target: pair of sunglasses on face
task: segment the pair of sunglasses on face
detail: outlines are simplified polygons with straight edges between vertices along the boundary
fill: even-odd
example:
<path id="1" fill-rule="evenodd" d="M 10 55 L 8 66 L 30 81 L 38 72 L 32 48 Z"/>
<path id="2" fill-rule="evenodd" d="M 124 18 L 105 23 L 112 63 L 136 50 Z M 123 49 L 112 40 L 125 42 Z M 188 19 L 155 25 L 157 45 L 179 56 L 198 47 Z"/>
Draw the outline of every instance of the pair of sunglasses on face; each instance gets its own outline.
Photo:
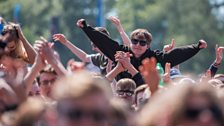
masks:
<path id="1" fill-rule="evenodd" d="M 42 85 L 46 86 L 50 84 L 53 84 L 56 80 L 57 79 L 52 79 L 50 80 L 44 80 L 40 82 Z"/>
<path id="2" fill-rule="evenodd" d="M 187 108 L 184 112 L 184 116 L 188 118 L 189 119 L 193 120 L 197 119 L 200 115 L 202 113 L 206 111 L 210 112 L 212 115 L 212 117 L 217 119 L 223 116 L 222 115 L 222 114 L 220 109 L 216 106 L 209 106 L 211 107 L 203 108 Z"/>
<path id="3" fill-rule="evenodd" d="M 148 44 L 147 41 L 143 40 L 135 39 L 131 39 L 132 44 L 137 45 L 139 43 L 140 46 L 144 46 Z"/>
<path id="4" fill-rule="evenodd" d="M 117 90 L 117 92 L 116 90 L 117 94 L 121 96 L 125 95 L 131 97 L 134 93 L 134 91 L 126 90 Z"/>
<path id="5" fill-rule="evenodd" d="M 85 119 L 89 119 L 96 123 L 98 123 L 103 122 L 107 120 L 107 116 L 106 112 L 105 112 L 101 110 L 88 110 L 88 111 L 82 108 L 74 108 L 76 109 L 71 109 L 66 111 L 60 110 L 59 111 L 61 114 L 71 120 L 79 122 L 77 121 L 81 121 Z"/>

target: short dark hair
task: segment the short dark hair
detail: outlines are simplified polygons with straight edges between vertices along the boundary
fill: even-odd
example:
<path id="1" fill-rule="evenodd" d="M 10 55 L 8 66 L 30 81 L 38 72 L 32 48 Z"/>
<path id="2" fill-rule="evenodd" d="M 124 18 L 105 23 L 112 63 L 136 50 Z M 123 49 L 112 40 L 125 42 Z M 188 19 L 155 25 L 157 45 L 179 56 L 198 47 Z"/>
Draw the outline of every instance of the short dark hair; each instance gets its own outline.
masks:
<path id="1" fill-rule="evenodd" d="M 117 83 L 116 86 L 116 90 L 132 90 L 134 93 L 134 91 L 136 87 L 136 83 L 131 79 L 127 78 L 122 78 L 124 79 L 120 79 Z"/>
<path id="2" fill-rule="evenodd" d="M 38 84 L 40 87 L 40 75 L 43 73 L 51 73 L 55 75 L 57 75 L 56 71 L 54 69 L 51 65 L 47 65 L 45 68 L 40 71 L 38 76 L 36 78 Z"/>
<path id="3" fill-rule="evenodd" d="M 137 29 L 133 31 L 130 36 L 131 38 L 132 39 L 137 38 L 141 39 L 145 39 L 148 45 L 149 44 L 150 44 L 152 40 L 152 36 L 150 32 L 148 30 L 144 29 Z"/>
<path id="4" fill-rule="evenodd" d="M 110 35 L 107 29 L 103 27 L 95 27 L 95 30 L 99 31 L 107 35 L 107 36 L 111 36 Z"/>

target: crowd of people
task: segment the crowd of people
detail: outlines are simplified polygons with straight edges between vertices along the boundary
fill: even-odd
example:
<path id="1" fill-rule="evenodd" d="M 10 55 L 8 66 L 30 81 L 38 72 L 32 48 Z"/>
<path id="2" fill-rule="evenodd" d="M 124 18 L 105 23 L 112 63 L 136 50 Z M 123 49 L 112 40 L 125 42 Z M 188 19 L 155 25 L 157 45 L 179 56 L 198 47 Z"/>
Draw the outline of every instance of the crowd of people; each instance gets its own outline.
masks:
<path id="1" fill-rule="evenodd" d="M 41 36 L 32 46 L 24 35 L 21 26 L 15 23 L 6 23 L 2 17 L 0 17 L 0 104 L 0 126 L 200 126 L 224 126 L 224 71 L 220 70 L 222 74 L 216 74 L 223 61 L 223 54 L 224 46 L 216 46 L 216 50 L 215 59 L 208 68 L 200 77 L 191 77 L 182 74 L 179 65 L 196 55 L 201 50 L 207 48 L 207 42 L 204 40 L 197 40 L 194 44 L 178 47 L 174 47 L 175 42 L 173 38 L 171 44 L 165 45 L 163 50 L 151 50 L 152 34 L 146 29 L 134 29 L 129 37 L 122 26 L 119 18 L 112 16 L 109 19 L 116 27 L 122 39 L 122 44 L 111 38 L 107 29 L 103 27 L 91 27 L 85 19 L 81 19 L 76 22 L 76 26 L 90 39 L 89 43 L 96 54 L 88 54 L 68 40 L 64 34 L 59 33 L 52 36 L 53 43 Z M 54 42 L 60 42 L 64 46 L 80 59 L 80 62 L 73 59 L 68 60 L 66 68 L 61 62 L 60 55 L 54 48 Z"/>

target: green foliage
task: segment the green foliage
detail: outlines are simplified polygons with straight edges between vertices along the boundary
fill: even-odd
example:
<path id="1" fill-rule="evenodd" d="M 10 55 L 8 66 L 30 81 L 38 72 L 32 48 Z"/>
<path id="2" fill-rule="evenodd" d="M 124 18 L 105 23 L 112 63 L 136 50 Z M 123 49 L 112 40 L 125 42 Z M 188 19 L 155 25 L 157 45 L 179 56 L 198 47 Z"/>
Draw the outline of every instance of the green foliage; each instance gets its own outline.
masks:
<path id="1" fill-rule="evenodd" d="M 18 4 L 21 6 L 21 12 L 19 18 L 19 22 L 21 25 L 24 33 L 28 40 L 32 43 L 36 40 L 41 36 L 43 36 L 51 40 L 52 20 L 52 17 L 57 17 L 59 21 L 59 27 L 57 32 L 62 33 L 71 41 L 76 45 L 88 53 L 92 53 L 90 46 L 90 42 L 81 30 L 76 25 L 76 21 L 81 18 L 85 18 L 89 23 L 95 26 L 96 25 L 97 5 L 96 0 L 72 0 L 74 1 L 68 0 L 15 0 L 2 0 L 0 3 L 0 8 L 2 8 L 0 14 L 2 16 L 8 21 L 13 21 L 13 10 L 15 5 Z M 61 43 L 56 42 L 55 47 L 61 56 L 62 60 L 64 64 L 71 58 L 76 58 L 69 50 L 60 44 Z M 113 5 L 114 1 L 104 0 L 104 4 L 109 6 L 105 8 L 105 12 L 109 11 Z"/>
<path id="2" fill-rule="evenodd" d="M 157 48 L 162 49 L 164 44 L 169 44 L 174 37 L 176 43 L 174 44 L 177 46 L 185 45 L 189 44 L 196 43 L 201 39 L 206 40 L 208 44 L 208 48 L 201 51 L 193 58 L 186 62 L 181 65 L 181 68 L 188 72 L 193 71 L 199 73 L 205 71 L 213 61 L 215 58 L 215 44 L 218 44 L 224 46 L 223 39 L 224 29 L 223 27 L 219 28 L 218 22 L 215 16 L 212 12 L 213 9 L 208 0 L 159 0 L 132 0 L 132 2 L 127 2 L 127 0 L 118 0 L 115 6 L 118 10 L 118 14 L 124 27 L 127 31 L 129 33 L 137 28 L 145 28 L 149 30 L 153 35 L 153 39 L 152 48 Z M 223 72 L 223 66 L 220 70 L 220 72 Z"/>
<path id="3" fill-rule="evenodd" d="M 199 52 L 195 57 L 186 62 L 181 65 L 181 68 L 187 71 L 193 71 L 199 73 L 207 69 L 209 65 L 213 62 L 215 55 L 214 46 L 217 44 L 224 46 L 223 39 L 224 41 L 224 24 L 223 20 L 219 21 L 216 19 L 222 19 L 224 18 L 216 15 L 217 8 L 214 9 L 211 5 L 211 0 L 130 0 L 104 0 L 104 7 L 105 19 L 109 15 L 117 15 L 120 19 L 125 30 L 129 35 L 135 28 L 146 28 L 152 33 L 153 37 L 152 49 L 162 49 L 163 45 L 170 43 L 173 37 L 176 41 L 175 45 L 179 46 L 188 44 L 197 43 L 199 39 L 205 39 L 208 43 L 208 48 Z M 32 43 L 41 36 L 51 39 L 51 32 L 50 34 L 52 17 L 58 17 L 59 23 L 58 32 L 65 34 L 66 37 L 76 45 L 88 53 L 92 53 L 90 46 L 89 41 L 82 31 L 74 25 L 79 18 L 85 18 L 91 25 L 96 26 L 97 0 L 0 0 L 0 6 L 1 10 L 0 15 L 4 17 L 8 21 L 13 21 L 13 9 L 16 4 L 20 4 L 21 8 L 21 14 L 20 12 L 19 22 L 22 26 L 23 31 L 27 38 Z M 69 58 L 75 57 L 70 51 L 59 43 L 56 43 L 56 50 L 58 50 L 65 64 Z M 106 25 L 113 39 L 117 39 L 120 38 L 119 34 L 113 24 L 106 19 Z M 222 66 L 220 72 L 224 72 Z"/>

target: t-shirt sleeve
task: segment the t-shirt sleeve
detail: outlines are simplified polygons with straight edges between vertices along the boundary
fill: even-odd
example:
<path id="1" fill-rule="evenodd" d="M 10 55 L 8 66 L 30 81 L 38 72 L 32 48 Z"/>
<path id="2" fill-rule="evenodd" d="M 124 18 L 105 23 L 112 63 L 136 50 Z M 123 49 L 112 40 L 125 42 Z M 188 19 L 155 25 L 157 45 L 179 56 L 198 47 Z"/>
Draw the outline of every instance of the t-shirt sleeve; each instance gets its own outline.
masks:
<path id="1" fill-rule="evenodd" d="M 101 55 L 97 54 L 92 54 L 90 55 L 89 55 L 91 63 L 96 66 L 99 67 L 100 67 L 100 65 Z"/>

